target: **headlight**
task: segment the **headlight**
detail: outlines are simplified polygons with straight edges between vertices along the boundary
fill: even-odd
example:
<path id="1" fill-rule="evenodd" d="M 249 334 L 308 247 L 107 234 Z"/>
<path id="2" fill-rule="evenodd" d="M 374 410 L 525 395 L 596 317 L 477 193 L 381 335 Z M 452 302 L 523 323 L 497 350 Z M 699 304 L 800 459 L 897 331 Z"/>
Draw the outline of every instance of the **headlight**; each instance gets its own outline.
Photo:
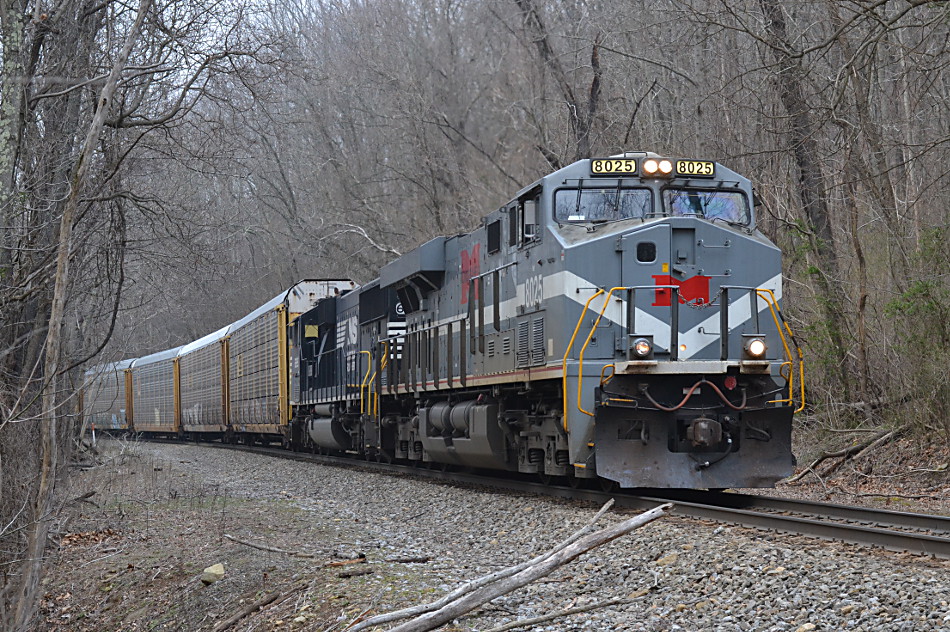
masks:
<path id="1" fill-rule="evenodd" d="M 761 338 L 751 338 L 746 341 L 745 348 L 746 353 L 750 358 L 760 359 L 764 357 L 767 349 L 765 341 Z"/>
<path id="2" fill-rule="evenodd" d="M 673 173 L 673 164 L 671 160 L 667 159 L 654 158 L 650 158 L 643 161 L 642 166 L 643 173 L 647 176 L 665 177 Z"/>
<path id="3" fill-rule="evenodd" d="M 640 358 L 648 358 L 652 351 L 652 345 L 649 340 L 642 338 L 638 338 L 633 342 L 632 349 L 635 355 Z"/>

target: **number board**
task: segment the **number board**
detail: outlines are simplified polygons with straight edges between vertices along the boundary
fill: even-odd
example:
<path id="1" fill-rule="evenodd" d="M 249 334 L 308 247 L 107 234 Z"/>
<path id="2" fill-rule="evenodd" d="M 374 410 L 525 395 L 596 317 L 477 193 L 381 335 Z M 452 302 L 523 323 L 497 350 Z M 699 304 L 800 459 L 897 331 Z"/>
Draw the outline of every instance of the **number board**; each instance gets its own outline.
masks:
<path id="1" fill-rule="evenodd" d="M 637 163 L 635 159 L 628 159 L 608 158 L 606 159 L 592 159 L 590 164 L 592 176 L 632 176 L 637 174 Z"/>
<path id="2" fill-rule="evenodd" d="M 678 176 L 707 177 L 715 177 L 715 167 L 713 162 L 709 161 L 685 160 L 677 160 L 675 163 L 675 171 Z"/>

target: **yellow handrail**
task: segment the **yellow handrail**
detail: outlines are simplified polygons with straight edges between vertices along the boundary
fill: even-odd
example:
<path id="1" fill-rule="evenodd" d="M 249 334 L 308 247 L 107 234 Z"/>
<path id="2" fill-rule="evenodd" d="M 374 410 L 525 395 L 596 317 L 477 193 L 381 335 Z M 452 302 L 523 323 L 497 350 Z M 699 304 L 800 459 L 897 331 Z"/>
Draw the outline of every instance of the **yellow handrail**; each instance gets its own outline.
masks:
<path id="1" fill-rule="evenodd" d="M 767 289 L 756 289 L 756 295 L 762 297 L 766 302 L 768 306 L 788 360 L 782 366 L 789 365 L 789 370 L 787 378 L 788 382 L 788 399 L 774 400 L 768 403 L 794 403 L 794 385 L 795 379 L 794 364 L 796 359 L 798 363 L 800 398 L 800 405 L 795 409 L 794 413 L 802 412 L 806 404 L 804 382 L 804 366 L 803 353 L 786 321 L 781 316 L 773 290 Z M 798 358 L 795 358 L 792 353 L 785 336 L 786 331 L 794 346 Z"/>
<path id="2" fill-rule="evenodd" d="M 372 355 L 370 351 L 363 350 L 358 353 L 369 355 L 367 370 L 360 387 L 360 394 L 361 414 L 365 412 L 365 401 L 363 393 L 369 378 L 369 375 L 372 368 Z"/>
<path id="3" fill-rule="evenodd" d="M 788 361 L 781 366 L 789 365 L 788 381 L 789 397 L 783 400 L 775 400 L 769 403 L 794 402 L 795 384 L 795 375 L 794 366 L 796 359 L 798 364 L 800 404 L 793 412 L 798 413 L 805 408 L 804 369 L 803 353 L 786 321 L 781 316 L 773 290 L 767 289 L 756 289 L 755 293 L 766 301 L 772 316 Z M 578 365 L 577 409 L 590 417 L 595 415 L 581 407 L 581 400 L 583 384 L 583 367 L 584 355 L 603 316 L 614 292 L 625 289 L 623 286 L 611 288 L 606 294 L 604 302 L 579 354 Z M 586 302 L 577 322 L 562 360 L 563 421 L 564 429 L 568 430 L 567 417 L 568 400 L 566 363 L 580 329 L 582 323 L 591 302 L 605 291 L 599 288 Z M 604 383 L 604 373 L 609 364 L 601 368 L 601 383 Z M 794 346 L 795 355 L 789 345 L 789 338 Z"/>
<path id="4" fill-rule="evenodd" d="M 377 373 L 374 369 L 372 373 L 367 380 L 364 376 L 364 385 L 368 383 L 368 394 L 371 399 L 369 410 L 370 414 L 378 415 L 379 405 L 378 407 L 379 397 L 379 393 L 373 390 L 373 386 Z M 383 341 L 383 345 L 385 346 L 380 367 L 380 370 L 386 368 L 388 361 L 388 341 Z M 361 351 L 361 353 L 371 353 L 368 351 Z M 370 366 L 372 366 L 372 358 L 370 358 Z"/>
<path id="5" fill-rule="evenodd" d="M 388 341 L 383 341 L 384 349 L 379 369 L 381 371 L 387 367 L 389 356 L 389 346 Z M 374 413 L 377 417 L 379 413 L 379 400 L 380 396 L 378 391 L 374 395 L 374 399 L 373 404 L 374 408 L 373 415 Z M 375 370 L 371 377 L 370 380 L 371 384 L 375 379 L 377 373 Z"/>
<path id="6" fill-rule="evenodd" d="M 568 430 L 567 410 L 568 406 L 566 363 L 579 330 L 591 302 L 598 296 L 604 293 L 603 289 L 599 289 L 586 302 L 578 320 L 562 360 L 562 389 L 563 407 L 562 420 L 564 431 Z"/>
<path id="7" fill-rule="evenodd" d="M 602 367 L 600 375 L 600 385 L 602 389 L 614 376 L 616 368 L 614 363 L 606 364 Z M 607 368 L 611 368 L 611 372 L 610 376 L 605 379 L 604 375 Z"/>
<path id="8" fill-rule="evenodd" d="M 783 346 L 785 350 L 785 357 L 789 359 L 788 365 L 798 359 L 799 386 L 801 403 L 794 412 L 801 412 L 805 407 L 805 368 L 804 355 L 790 328 L 778 309 L 778 303 L 772 290 L 766 289 L 755 289 L 756 296 L 761 296 L 768 306 Z M 592 418 L 594 414 L 584 409 L 581 405 L 581 395 L 583 391 L 584 375 L 584 354 L 594 334 L 610 303 L 610 299 L 614 292 L 625 289 L 623 286 L 611 288 L 607 293 L 593 326 L 590 331 L 578 357 L 577 380 L 577 410 Z M 787 400 L 776 400 L 776 402 L 794 402 L 793 396 L 795 384 L 794 367 L 790 367 L 788 380 L 789 384 L 789 396 Z M 794 345 L 798 357 L 793 356 L 786 337 L 786 332 Z M 563 378 L 565 385 L 564 407 L 567 411 L 567 397 L 566 392 L 567 376 L 566 371 Z M 570 341 L 572 346 L 582 320 L 579 320 Z M 585 312 L 590 303 L 598 294 L 594 294 L 585 306 Z M 603 369 L 601 369 L 601 378 L 603 381 Z M 565 362 L 568 357 L 565 353 Z"/>
<path id="9" fill-rule="evenodd" d="M 583 380 L 583 360 L 586 349 L 592 339 L 597 327 L 605 312 L 613 293 L 618 290 L 626 289 L 622 286 L 612 288 L 607 292 L 604 303 L 579 354 L 577 398 L 577 407 L 579 411 L 589 416 L 594 417 L 593 413 L 589 412 L 582 408 L 581 404 L 581 400 Z"/>

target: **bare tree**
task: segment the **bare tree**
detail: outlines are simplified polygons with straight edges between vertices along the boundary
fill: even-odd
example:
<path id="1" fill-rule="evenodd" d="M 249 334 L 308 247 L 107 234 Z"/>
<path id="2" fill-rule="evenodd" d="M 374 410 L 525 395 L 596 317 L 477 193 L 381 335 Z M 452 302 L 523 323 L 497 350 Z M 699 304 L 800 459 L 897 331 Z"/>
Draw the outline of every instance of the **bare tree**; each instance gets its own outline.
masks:
<path id="1" fill-rule="evenodd" d="M 18 594 L 12 621 L 14 630 L 25 626 L 31 618 L 40 574 L 48 530 L 47 517 L 53 505 L 54 480 L 57 474 L 57 420 L 60 416 L 57 384 L 61 368 L 61 333 L 64 322 L 74 219 L 77 214 L 80 197 L 88 182 L 90 164 L 121 74 L 124 70 L 152 0 L 140 0 L 137 15 L 127 34 L 125 42 L 104 83 L 74 169 L 60 222 L 56 258 L 56 270 L 44 352 L 44 375 L 46 382 L 42 388 L 42 401 L 40 413 L 40 461 L 39 480 L 33 512 L 35 524 L 29 533 Z"/>
<path id="2" fill-rule="evenodd" d="M 177 261 L 196 231 L 164 197 L 167 184 L 147 177 L 145 157 L 163 149 L 165 140 L 194 117 L 199 104 L 216 96 L 215 75 L 239 72 L 237 59 L 258 55 L 266 45 L 240 33 L 243 12 L 203 7 L 140 0 L 138 8 L 115 2 L 63 2 L 46 12 L 38 2 L 3 3 L 0 15 L 2 74 L 0 97 L 0 164 L 4 181 L 0 201 L 3 223 L 0 245 L 0 480 L 15 481 L 0 498 L 0 538 L 5 571 L 0 580 L 0 628 L 25 629 L 31 618 L 55 501 L 56 482 L 69 458 L 78 366 L 103 350 L 120 326 L 128 295 L 122 291 L 131 275 L 137 277 L 151 257 Z M 145 245 L 160 236 L 165 240 L 161 248 Z"/>

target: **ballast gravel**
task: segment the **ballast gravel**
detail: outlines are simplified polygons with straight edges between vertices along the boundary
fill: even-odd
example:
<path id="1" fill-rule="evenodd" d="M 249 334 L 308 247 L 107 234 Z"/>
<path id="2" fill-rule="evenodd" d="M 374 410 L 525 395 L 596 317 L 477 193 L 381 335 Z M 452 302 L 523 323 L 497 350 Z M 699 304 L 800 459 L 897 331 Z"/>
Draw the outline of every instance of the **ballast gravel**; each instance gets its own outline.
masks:
<path id="1" fill-rule="evenodd" d="M 486 630 L 509 622 L 615 598 L 627 598 L 631 602 L 518 629 L 541 631 L 611 630 L 805 632 L 811 630 L 894 631 L 950 631 L 950 562 L 667 516 L 583 556 L 548 577 L 508 595 L 455 622 L 454 630 Z M 410 477 L 286 460 L 195 445 L 141 444 L 138 449 L 149 458 L 168 461 L 174 468 L 234 498 L 281 498 L 303 511 L 328 534 L 323 541 L 306 543 L 310 551 L 362 551 L 371 560 L 427 555 L 432 561 L 407 571 L 401 566 L 360 578 L 381 595 L 374 611 L 381 612 L 406 606 L 405 595 L 423 593 L 432 601 L 461 583 L 527 560 L 559 543 L 590 520 L 599 507 L 557 499 L 433 482 Z M 600 527 L 629 516 L 632 512 L 612 511 L 600 520 Z"/>

